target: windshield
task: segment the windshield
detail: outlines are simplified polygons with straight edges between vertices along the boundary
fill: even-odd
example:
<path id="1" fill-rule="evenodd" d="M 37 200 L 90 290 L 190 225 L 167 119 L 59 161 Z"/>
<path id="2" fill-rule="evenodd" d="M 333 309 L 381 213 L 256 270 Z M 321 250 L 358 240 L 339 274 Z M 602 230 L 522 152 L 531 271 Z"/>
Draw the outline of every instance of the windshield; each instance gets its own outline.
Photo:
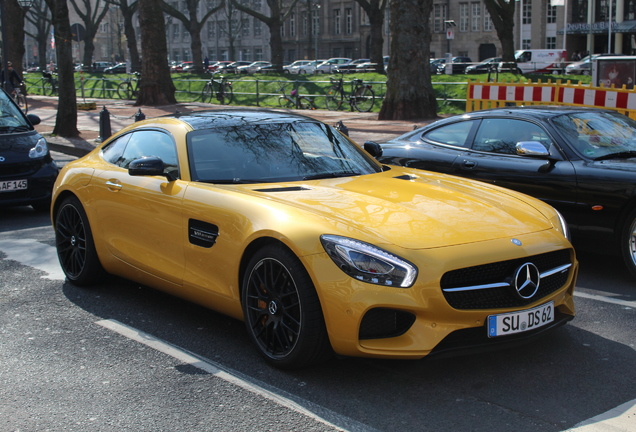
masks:
<path id="1" fill-rule="evenodd" d="M 602 159 L 609 158 L 613 155 L 628 155 L 632 152 L 636 152 L 636 121 L 624 115 L 614 112 L 578 112 L 570 114 L 566 114 L 554 117 L 552 121 L 565 139 L 569 142 L 570 146 L 581 154 L 593 159 Z"/>
<path id="2" fill-rule="evenodd" d="M 0 134 L 29 131 L 33 129 L 31 125 L 26 120 L 19 108 L 10 100 L 8 95 L 4 91 L 0 91 Z"/>
<path id="3" fill-rule="evenodd" d="M 332 127 L 323 124 L 310 122 L 288 123 L 245 124 L 238 126 L 201 130 L 189 133 L 187 137 L 188 155 L 190 163 L 192 180 L 213 183 L 251 183 L 292 181 L 351 176 L 381 172 L 381 167 L 372 158 Z"/>

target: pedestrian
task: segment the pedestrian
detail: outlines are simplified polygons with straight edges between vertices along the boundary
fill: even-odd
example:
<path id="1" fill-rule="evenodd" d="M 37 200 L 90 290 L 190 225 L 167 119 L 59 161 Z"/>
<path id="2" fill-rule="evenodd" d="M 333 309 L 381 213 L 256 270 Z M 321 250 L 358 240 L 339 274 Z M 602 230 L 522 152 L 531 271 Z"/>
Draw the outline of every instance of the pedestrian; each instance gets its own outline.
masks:
<path id="1" fill-rule="evenodd" d="M 209 60 L 207 56 L 206 56 L 204 60 L 204 72 L 208 72 L 209 62 Z"/>
<path id="2" fill-rule="evenodd" d="M 4 68 L 0 73 L 2 85 L 6 92 L 12 95 L 15 93 L 15 88 L 22 84 L 23 81 L 18 74 L 13 68 L 11 62 L 8 62 L 7 65 L 8 69 L 5 74 Z"/>

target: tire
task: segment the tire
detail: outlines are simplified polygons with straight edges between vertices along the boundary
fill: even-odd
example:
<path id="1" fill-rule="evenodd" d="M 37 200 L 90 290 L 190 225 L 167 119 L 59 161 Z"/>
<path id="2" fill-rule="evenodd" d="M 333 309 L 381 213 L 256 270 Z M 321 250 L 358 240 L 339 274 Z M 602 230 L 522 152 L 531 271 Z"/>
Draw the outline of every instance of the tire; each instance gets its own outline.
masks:
<path id="1" fill-rule="evenodd" d="M 51 83 L 50 81 L 43 81 L 42 85 L 43 93 L 46 96 L 50 96 L 54 95 L 54 88 Z"/>
<path id="2" fill-rule="evenodd" d="M 16 102 L 19 107 L 25 112 L 27 111 L 27 105 L 25 96 L 22 94 L 21 94 L 16 97 Z"/>
<path id="3" fill-rule="evenodd" d="M 342 93 L 337 92 L 332 89 L 331 88 L 325 98 L 326 106 L 328 110 L 339 110 L 343 103 L 343 97 Z"/>
<path id="4" fill-rule="evenodd" d="M 213 94 L 211 85 L 206 84 L 203 89 L 201 95 L 201 101 L 204 103 L 211 103 L 212 98 Z"/>
<path id="5" fill-rule="evenodd" d="M 241 295 L 246 327 L 250 338 L 267 362 L 278 368 L 291 369 L 309 366 L 325 360 L 331 355 L 331 351 L 320 303 L 311 279 L 300 261 L 290 250 L 279 244 L 271 244 L 257 251 L 250 260 L 243 278 Z"/>
<path id="6" fill-rule="evenodd" d="M 291 109 L 295 108 L 295 102 L 285 96 L 280 96 L 278 100 L 279 104 L 281 108 Z"/>
<path id="7" fill-rule="evenodd" d="M 123 82 L 118 85 L 117 93 L 120 99 L 132 100 L 133 98 L 133 92 L 132 85 L 128 82 Z"/>
<path id="8" fill-rule="evenodd" d="M 96 252 L 89 221 L 81 204 L 75 196 L 70 196 L 61 203 L 56 212 L 54 228 L 55 227 L 56 248 L 61 267 L 70 283 L 80 286 L 90 285 L 99 281 L 104 272 Z"/>
<path id="9" fill-rule="evenodd" d="M 627 218 L 620 236 L 620 249 L 625 263 L 632 276 L 636 279 L 636 209 L 631 211 L 631 212 Z"/>
<path id="10" fill-rule="evenodd" d="M 301 109 L 308 109 L 306 110 L 316 109 L 315 105 L 312 99 L 303 96 L 299 98 L 299 104 Z"/>
<path id="11" fill-rule="evenodd" d="M 220 85 L 219 90 L 216 95 L 217 99 L 221 105 L 227 105 L 231 103 L 233 99 L 233 91 L 231 85 L 225 83 Z"/>
<path id="12" fill-rule="evenodd" d="M 354 98 L 355 108 L 360 112 L 369 112 L 373 108 L 375 96 L 373 90 L 368 87 L 364 86 L 356 90 Z"/>

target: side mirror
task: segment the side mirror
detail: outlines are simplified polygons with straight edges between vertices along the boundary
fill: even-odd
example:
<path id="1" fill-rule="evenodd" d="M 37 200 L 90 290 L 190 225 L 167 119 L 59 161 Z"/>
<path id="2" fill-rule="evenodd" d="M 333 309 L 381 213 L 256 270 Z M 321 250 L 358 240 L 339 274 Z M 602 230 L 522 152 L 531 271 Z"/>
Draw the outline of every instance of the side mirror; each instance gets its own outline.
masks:
<path id="1" fill-rule="evenodd" d="M 34 126 L 40 124 L 41 120 L 37 115 L 33 114 L 27 114 L 26 116 L 30 123 Z"/>
<path id="2" fill-rule="evenodd" d="M 382 152 L 382 148 L 378 143 L 371 141 L 366 141 L 363 145 L 364 150 L 368 152 L 369 154 L 375 158 L 378 158 L 382 156 L 383 150 Z"/>
<path id="3" fill-rule="evenodd" d="M 165 176 L 170 182 L 177 179 L 170 173 L 164 172 L 164 163 L 161 158 L 152 156 L 154 157 L 146 157 L 134 160 L 129 164 L 128 171 L 129 175 L 134 176 Z"/>
<path id="4" fill-rule="evenodd" d="M 537 141 L 521 141 L 516 144 L 516 151 L 518 155 L 526 156 L 530 156 L 544 158 L 548 157 L 550 154 L 544 145 Z"/>

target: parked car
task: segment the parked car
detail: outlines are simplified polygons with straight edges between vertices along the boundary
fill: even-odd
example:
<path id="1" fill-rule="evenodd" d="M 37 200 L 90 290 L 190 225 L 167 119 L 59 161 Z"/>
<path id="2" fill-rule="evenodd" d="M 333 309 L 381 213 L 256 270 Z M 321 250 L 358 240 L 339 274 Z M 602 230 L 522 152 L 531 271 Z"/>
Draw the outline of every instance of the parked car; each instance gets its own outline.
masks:
<path id="1" fill-rule="evenodd" d="M 316 67 L 314 73 L 321 74 L 327 74 L 336 72 L 336 66 L 348 64 L 352 60 L 349 58 L 332 58 L 323 62 Z"/>
<path id="2" fill-rule="evenodd" d="M 125 73 L 127 72 L 127 64 L 125 63 L 119 63 L 115 65 L 104 69 L 104 73 L 114 74 Z"/>
<path id="3" fill-rule="evenodd" d="M 445 58 L 435 58 L 429 60 L 430 67 L 430 71 L 431 75 L 437 74 L 441 74 L 443 73 L 443 69 L 445 66 Z"/>
<path id="4" fill-rule="evenodd" d="M 365 63 L 358 64 L 356 67 L 356 72 L 375 72 L 375 69 L 376 63 L 369 62 L 365 62 Z M 387 69 L 390 57 L 388 56 L 383 56 L 383 66 L 385 72 Z"/>
<path id="5" fill-rule="evenodd" d="M 399 167 L 387 170 L 335 128 L 305 116 L 266 110 L 224 109 L 143 120 L 123 129 L 86 156 L 65 165 L 55 186 L 52 213 L 59 259 L 69 283 L 80 285 L 103 283 L 103 270 L 199 303 L 244 321 L 250 339 L 266 361 L 280 368 L 301 367 L 321 361 L 334 352 L 341 355 L 398 358 L 414 358 L 466 348 L 498 346 L 530 339 L 574 318 L 573 293 L 578 264 L 557 211 L 536 199 L 481 183 Z"/>
<path id="6" fill-rule="evenodd" d="M 214 72 L 220 68 L 220 67 L 234 63 L 231 61 L 218 61 L 211 63 L 208 67 L 208 71 L 210 72 Z"/>
<path id="7" fill-rule="evenodd" d="M 470 65 L 465 68 L 465 74 L 477 74 L 486 73 L 490 71 L 495 72 L 497 71 L 497 68 L 502 59 L 501 57 L 492 57 L 474 65 Z"/>
<path id="8" fill-rule="evenodd" d="M 271 67 L 271 63 L 267 61 L 258 61 L 247 64 L 248 65 L 238 66 L 236 69 L 236 73 L 251 74 L 258 72 L 260 67 L 261 68 L 267 66 Z"/>
<path id="9" fill-rule="evenodd" d="M 298 60 L 293 62 L 289 65 L 283 66 L 283 70 L 286 74 L 287 73 L 299 74 L 299 67 L 307 65 L 312 62 L 309 60 Z"/>
<path id="10" fill-rule="evenodd" d="M 96 73 L 104 72 L 105 69 L 113 66 L 115 65 L 111 62 L 105 61 L 96 61 L 98 62 L 93 62 L 92 67 L 92 72 L 98 72 Z"/>
<path id="11" fill-rule="evenodd" d="M 58 167 L 52 159 L 46 140 L 32 126 L 40 123 L 40 118 L 33 114 L 25 115 L 4 90 L 0 90 L 0 103 L 2 107 L 2 114 L 0 118 L 0 207 L 17 206 L 30 206 L 39 211 L 49 211 L 53 186 L 59 171 Z"/>
<path id="12" fill-rule="evenodd" d="M 464 74 L 466 69 L 472 62 L 471 57 L 461 56 L 457 56 L 452 58 L 452 74 Z M 443 61 L 444 67 L 440 67 L 437 72 L 442 74 L 446 73 L 445 60 L 444 58 Z"/>
<path id="13" fill-rule="evenodd" d="M 184 68 L 190 65 L 194 62 L 190 61 L 184 61 L 176 64 L 171 67 L 171 73 L 180 73 L 184 71 Z"/>
<path id="14" fill-rule="evenodd" d="M 382 154 L 377 157 L 382 163 L 399 165 L 450 174 L 483 181 L 531 195 L 553 206 L 563 214 L 572 232 L 575 244 L 581 248 L 621 255 L 630 271 L 636 278 L 636 121 L 614 111 L 590 108 L 529 106 L 525 107 L 509 107 L 468 113 L 439 121 L 382 144 Z"/>
<path id="15" fill-rule="evenodd" d="M 595 54 L 584 57 L 581 61 L 570 64 L 565 67 L 565 74 L 572 75 L 592 75 L 592 61 L 599 57 L 610 56 L 623 56 L 622 54 L 604 53 L 599 54 Z"/>
<path id="16" fill-rule="evenodd" d="M 327 60 L 313 60 L 306 64 L 297 67 L 297 72 L 290 70 L 290 73 L 307 74 L 312 74 L 316 73 L 316 69 L 318 65 L 322 63 Z"/>
<path id="17" fill-rule="evenodd" d="M 356 67 L 364 63 L 368 63 L 371 61 L 368 59 L 357 59 L 345 64 L 336 65 L 335 70 L 335 72 L 340 73 L 347 73 L 356 72 Z"/>
<path id="18" fill-rule="evenodd" d="M 245 66 L 250 64 L 253 62 L 245 61 L 235 61 L 228 64 L 223 65 L 218 67 L 217 71 L 221 73 L 238 73 L 238 67 L 243 66 Z"/>

